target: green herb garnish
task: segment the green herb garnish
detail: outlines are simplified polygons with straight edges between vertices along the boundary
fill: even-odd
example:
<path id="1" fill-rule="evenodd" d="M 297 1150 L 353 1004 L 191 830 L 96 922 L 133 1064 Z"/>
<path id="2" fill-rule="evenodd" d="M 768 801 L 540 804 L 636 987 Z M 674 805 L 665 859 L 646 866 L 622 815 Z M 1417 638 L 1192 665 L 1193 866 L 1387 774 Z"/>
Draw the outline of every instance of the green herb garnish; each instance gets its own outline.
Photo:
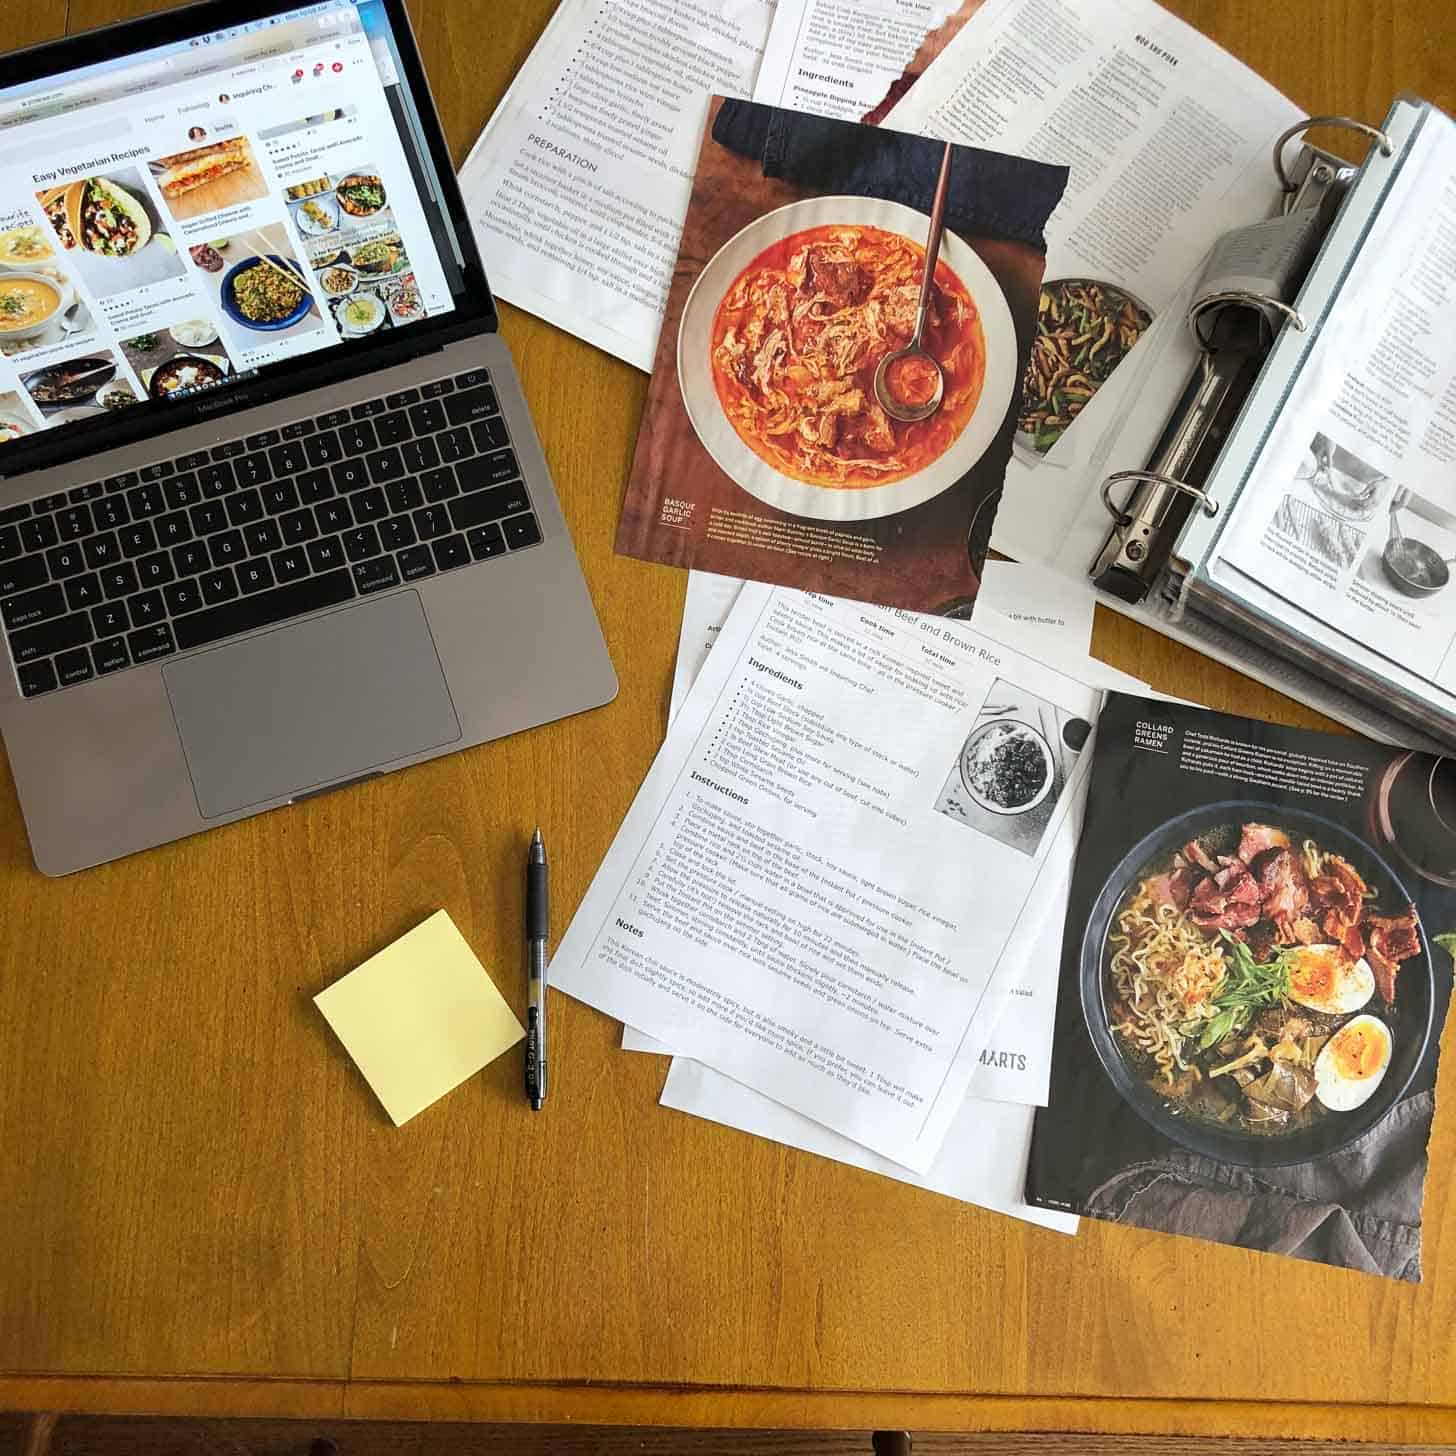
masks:
<path id="1" fill-rule="evenodd" d="M 1217 1013 L 1206 1023 L 1198 1044 L 1201 1050 L 1216 1045 L 1237 1028 L 1245 1024 L 1256 1011 L 1287 1000 L 1290 984 L 1290 952 L 1280 950 L 1270 962 L 1256 962 L 1246 944 L 1224 931 L 1220 936 L 1227 944 L 1225 981 L 1212 1003 Z"/>

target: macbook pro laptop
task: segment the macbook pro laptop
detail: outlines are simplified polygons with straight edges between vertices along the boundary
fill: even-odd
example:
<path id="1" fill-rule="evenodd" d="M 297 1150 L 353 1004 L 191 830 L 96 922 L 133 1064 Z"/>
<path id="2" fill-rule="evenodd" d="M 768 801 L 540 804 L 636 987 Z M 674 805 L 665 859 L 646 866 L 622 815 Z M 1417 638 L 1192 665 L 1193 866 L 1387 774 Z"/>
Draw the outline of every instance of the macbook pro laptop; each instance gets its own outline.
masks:
<path id="1" fill-rule="evenodd" d="M 498 320 L 402 0 L 208 0 L 192 6 L 0 58 L 0 724 L 38 868 L 60 875 L 607 702 L 617 683 Z"/>

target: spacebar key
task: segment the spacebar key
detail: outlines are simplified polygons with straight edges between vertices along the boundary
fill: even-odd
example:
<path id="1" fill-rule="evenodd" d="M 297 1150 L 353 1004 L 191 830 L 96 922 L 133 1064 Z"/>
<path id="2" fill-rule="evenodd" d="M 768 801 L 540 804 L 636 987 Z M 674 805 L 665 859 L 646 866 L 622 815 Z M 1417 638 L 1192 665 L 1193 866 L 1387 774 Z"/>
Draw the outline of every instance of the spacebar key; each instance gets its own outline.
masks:
<path id="1" fill-rule="evenodd" d="M 349 569 L 341 568 L 275 589 L 239 598 L 216 607 L 172 619 L 178 649 L 184 651 L 242 633 L 271 625 L 312 611 L 346 602 L 355 596 Z"/>

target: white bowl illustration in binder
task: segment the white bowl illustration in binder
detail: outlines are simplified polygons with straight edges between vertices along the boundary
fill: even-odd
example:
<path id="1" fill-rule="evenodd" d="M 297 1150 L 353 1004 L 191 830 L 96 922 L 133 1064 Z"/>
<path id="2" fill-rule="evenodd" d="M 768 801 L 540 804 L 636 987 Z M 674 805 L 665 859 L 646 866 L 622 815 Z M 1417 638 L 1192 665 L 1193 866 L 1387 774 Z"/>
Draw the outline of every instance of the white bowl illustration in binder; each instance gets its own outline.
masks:
<path id="1" fill-rule="evenodd" d="M 914 324 L 925 254 L 927 215 L 895 202 L 842 195 L 799 201 L 762 216 L 725 243 L 705 266 L 686 302 L 678 337 L 677 369 L 686 411 L 703 446 L 731 479 L 764 503 L 799 516 L 832 520 L 865 520 L 893 514 L 929 501 L 964 477 L 996 437 L 1016 382 L 1017 339 L 1009 307 L 995 278 L 972 249 L 948 230 L 944 233 L 924 345 L 945 374 L 944 400 L 929 419 L 907 424 L 890 419 L 874 400 L 873 374 L 882 357 L 903 345 Z"/>

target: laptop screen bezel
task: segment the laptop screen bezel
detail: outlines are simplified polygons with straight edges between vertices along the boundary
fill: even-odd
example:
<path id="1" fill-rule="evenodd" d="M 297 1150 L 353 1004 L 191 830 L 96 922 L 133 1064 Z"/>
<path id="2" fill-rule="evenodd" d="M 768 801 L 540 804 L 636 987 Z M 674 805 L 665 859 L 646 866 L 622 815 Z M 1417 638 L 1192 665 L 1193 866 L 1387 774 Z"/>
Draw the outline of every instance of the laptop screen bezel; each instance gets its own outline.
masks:
<path id="1" fill-rule="evenodd" d="M 457 243 L 461 280 L 452 311 L 394 330 L 259 368 L 255 376 L 219 390 L 44 431 L 0 447 L 0 481 L 156 437 L 208 420 L 372 373 L 499 327 L 498 316 L 404 0 L 380 0 L 392 30 L 401 77 L 415 105 L 420 130 L 438 180 L 440 200 Z M 308 0 L 199 0 L 189 4 L 0 55 L 0 91 L 101 62 L 120 61 L 148 50 L 297 9 Z"/>

